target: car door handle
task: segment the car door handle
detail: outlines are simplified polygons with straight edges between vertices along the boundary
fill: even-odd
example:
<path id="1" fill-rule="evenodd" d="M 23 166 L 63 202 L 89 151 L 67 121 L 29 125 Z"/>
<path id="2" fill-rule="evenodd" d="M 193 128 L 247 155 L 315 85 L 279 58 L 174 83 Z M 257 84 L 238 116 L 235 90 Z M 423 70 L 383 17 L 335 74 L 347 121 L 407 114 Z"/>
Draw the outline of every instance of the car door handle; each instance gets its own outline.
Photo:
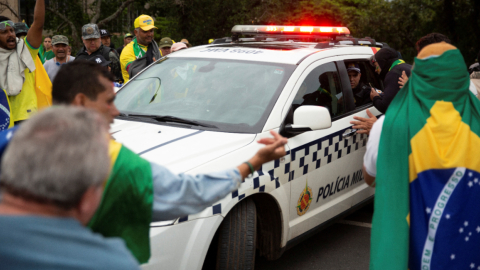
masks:
<path id="1" fill-rule="evenodd" d="M 348 138 L 356 134 L 357 133 L 357 129 L 349 129 L 345 131 L 346 132 L 342 134 L 343 139 L 344 138 Z"/>

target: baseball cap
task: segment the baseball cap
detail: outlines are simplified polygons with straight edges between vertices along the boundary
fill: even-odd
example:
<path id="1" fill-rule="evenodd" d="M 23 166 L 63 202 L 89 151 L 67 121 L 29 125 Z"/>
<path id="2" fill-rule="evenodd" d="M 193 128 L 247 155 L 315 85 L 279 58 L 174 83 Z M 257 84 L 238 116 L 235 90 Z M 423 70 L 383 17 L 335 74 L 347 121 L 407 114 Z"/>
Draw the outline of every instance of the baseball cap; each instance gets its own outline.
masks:
<path id="1" fill-rule="evenodd" d="M 82 27 L 82 37 L 83 39 L 87 39 L 100 38 L 101 37 L 99 29 L 97 25 L 95 24 L 87 24 Z"/>
<path id="2" fill-rule="evenodd" d="M 125 34 L 124 39 L 127 38 L 132 37 L 132 38 L 135 36 L 130 33 L 126 33 L 128 34 Z"/>
<path id="3" fill-rule="evenodd" d="M 102 37 L 104 37 L 111 36 L 111 35 L 106 29 L 102 29 L 100 30 L 101 36 Z"/>
<path id="4" fill-rule="evenodd" d="M 65 36 L 61 35 L 56 35 L 52 37 L 52 45 L 60 44 L 64 44 L 68 46 L 69 45 L 68 40 L 69 39 Z"/>
<path id="5" fill-rule="evenodd" d="M 351 63 L 347 64 L 347 72 L 350 71 L 355 71 L 359 73 L 361 73 L 361 71 L 359 65 L 355 63 Z"/>
<path id="6" fill-rule="evenodd" d="M 88 61 L 93 61 L 102 66 L 106 66 L 110 64 L 111 62 L 112 61 L 108 61 L 101 55 L 95 55 L 88 58 Z"/>
<path id="7" fill-rule="evenodd" d="M 167 47 L 171 47 L 173 45 L 173 41 L 169 37 L 165 37 L 161 39 L 159 44 L 159 48 Z"/>
<path id="8" fill-rule="evenodd" d="M 23 34 L 27 34 L 29 28 L 26 23 L 22 22 L 17 22 L 19 23 L 14 23 L 13 29 L 14 27 L 15 33 L 16 35 Z"/>
<path id="9" fill-rule="evenodd" d="M 140 28 L 145 31 L 147 31 L 153 29 L 153 28 L 157 29 L 158 28 L 154 26 L 154 22 L 153 18 L 147 15 L 141 15 L 135 19 L 134 24 L 134 28 Z"/>

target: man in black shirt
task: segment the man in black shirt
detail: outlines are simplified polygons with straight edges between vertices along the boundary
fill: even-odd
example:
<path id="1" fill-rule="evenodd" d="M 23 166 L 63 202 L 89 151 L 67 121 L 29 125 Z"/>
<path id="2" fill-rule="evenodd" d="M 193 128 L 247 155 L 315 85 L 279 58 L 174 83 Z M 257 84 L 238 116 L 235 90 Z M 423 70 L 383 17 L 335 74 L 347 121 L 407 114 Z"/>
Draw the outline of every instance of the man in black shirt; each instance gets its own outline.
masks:
<path id="1" fill-rule="evenodd" d="M 370 87 L 361 82 L 361 71 L 359 65 L 355 63 L 348 63 L 347 66 L 347 70 L 352 90 L 354 95 L 354 99 L 356 107 L 358 107 L 367 104 L 371 102 L 370 95 Z"/>

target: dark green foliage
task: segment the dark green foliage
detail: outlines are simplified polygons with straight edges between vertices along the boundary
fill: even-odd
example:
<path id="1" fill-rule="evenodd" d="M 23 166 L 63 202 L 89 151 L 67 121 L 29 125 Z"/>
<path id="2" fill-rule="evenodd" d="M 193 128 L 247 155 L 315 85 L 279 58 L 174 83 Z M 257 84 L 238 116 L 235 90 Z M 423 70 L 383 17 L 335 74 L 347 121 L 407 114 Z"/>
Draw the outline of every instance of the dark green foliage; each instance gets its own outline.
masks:
<path id="1" fill-rule="evenodd" d="M 462 52 L 468 65 L 472 64 L 480 48 L 480 1 L 475 0 L 308 0 L 164 0 L 136 1 L 121 12 L 118 17 L 103 26 L 113 33 L 125 34 L 128 30 L 133 33 L 133 21 L 139 14 L 147 14 L 155 18 L 158 29 L 155 34 L 156 41 L 167 36 L 176 41 L 186 38 L 194 45 L 206 44 L 209 39 L 230 36 L 231 27 L 238 24 L 266 24 L 347 26 L 355 37 L 371 37 L 377 40 L 386 42 L 392 47 L 401 52 L 405 60 L 411 63 L 416 53 L 415 44 L 419 38 L 429 33 L 438 32 L 447 35 Z M 98 0 L 94 1 L 89 7 L 85 7 L 82 1 L 51 0 L 50 4 L 66 15 L 77 27 L 78 34 L 82 25 L 91 21 Z M 72 31 L 68 25 L 61 26 L 64 20 L 47 11 L 46 29 L 71 37 Z M 125 0 L 103 0 L 101 6 L 100 21 L 114 13 Z M 115 45 L 119 46 L 120 42 L 116 41 Z M 91 11 L 85 13 L 86 8 Z"/>

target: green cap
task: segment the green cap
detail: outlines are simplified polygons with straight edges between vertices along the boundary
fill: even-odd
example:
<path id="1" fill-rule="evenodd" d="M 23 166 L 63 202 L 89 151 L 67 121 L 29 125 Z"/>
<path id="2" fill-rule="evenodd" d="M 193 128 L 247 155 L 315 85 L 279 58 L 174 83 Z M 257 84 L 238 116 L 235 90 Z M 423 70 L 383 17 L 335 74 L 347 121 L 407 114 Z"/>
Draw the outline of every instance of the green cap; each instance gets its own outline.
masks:
<path id="1" fill-rule="evenodd" d="M 161 39 L 159 44 L 159 48 L 167 47 L 171 47 L 173 44 L 173 42 L 169 37 L 165 37 Z"/>
<path id="2" fill-rule="evenodd" d="M 98 27 L 96 24 L 87 24 L 82 27 L 82 37 L 83 39 L 87 39 L 100 38 L 101 37 L 99 28 Z"/>
<path id="3" fill-rule="evenodd" d="M 65 36 L 61 35 L 56 35 L 52 37 L 52 45 L 60 44 L 64 44 L 68 46 L 69 45 L 68 40 L 69 39 Z"/>

